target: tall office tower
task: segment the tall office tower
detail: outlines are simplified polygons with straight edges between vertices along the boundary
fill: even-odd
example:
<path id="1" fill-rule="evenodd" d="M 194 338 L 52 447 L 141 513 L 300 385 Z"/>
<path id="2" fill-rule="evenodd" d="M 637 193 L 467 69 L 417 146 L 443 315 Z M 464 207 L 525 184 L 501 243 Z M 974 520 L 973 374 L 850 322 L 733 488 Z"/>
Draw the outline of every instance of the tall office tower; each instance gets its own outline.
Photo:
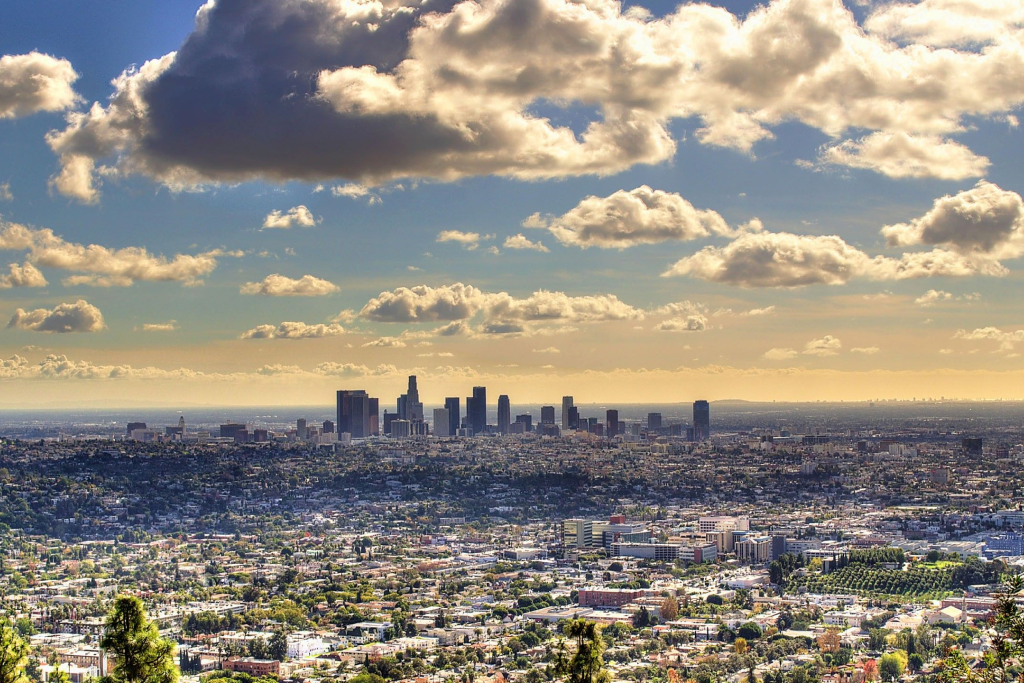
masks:
<path id="1" fill-rule="evenodd" d="M 181 434 L 184 435 L 186 431 L 186 425 L 184 417 L 180 416 L 178 425 L 178 429 L 179 429 Z"/>
<path id="2" fill-rule="evenodd" d="M 407 414 L 402 418 L 412 421 L 419 420 L 423 420 L 424 416 L 423 405 L 420 400 L 417 385 L 417 379 L 414 375 L 408 377 L 408 389 L 406 395 L 406 408 Z"/>
<path id="3" fill-rule="evenodd" d="M 335 433 L 335 426 L 334 422 L 328 420 L 323 422 L 322 429 L 322 433 L 326 434 L 329 433 Z"/>
<path id="4" fill-rule="evenodd" d="M 435 408 L 433 412 L 433 432 L 435 436 L 442 437 L 451 436 L 450 425 L 450 417 L 448 409 L 444 408 Z"/>
<path id="5" fill-rule="evenodd" d="M 693 425 L 694 435 L 693 440 L 699 442 L 706 440 L 710 437 L 710 412 L 708 400 L 698 400 L 693 403 Z"/>
<path id="6" fill-rule="evenodd" d="M 541 425 L 554 425 L 555 421 L 554 412 L 555 411 L 554 406 L 542 406 L 541 411 Z"/>
<path id="7" fill-rule="evenodd" d="M 391 435 L 392 431 L 391 429 L 391 425 L 393 421 L 399 419 L 397 413 L 389 413 L 386 409 L 383 415 L 382 428 L 382 433 L 385 435 Z"/>
<path id="8" fill-rule="evenodd" d="M 528 414 L 521 414 L 516 417 L 516 423 L 521 423 L 525 425 L 524 432 L 532 432 L 532 415 Z"/>
<path id="9" fill-rule="evenodd" d="M 296 435 L 298 439 L 303 440 L 307 439 L 307 423 L 306 419 L 301 419 L 301 418 L 297 420 L 297 426 Z"/>
<path id="10" fill-rule="evenodd" d="M 364 438 L 370 436 L 370 399 L 365 390 L 338 390 L 337 395 L 337 429 L 339 434 L 348 432 L 354 438 Z"/>
<path id="11" fill-rule="evenodd" d="M 396 412 L 398 416 L 398 419 L 408 419 L 408 410 L 407 408 L 408 398 L 407 394 L 402 394 L 397 398 Z"/>
<path id="12" fill-rule="evenodd" d="M 648 430 L 656 430 L 661 428 L 662 424 L 662 417 L 661 413 L 649 413 L 647 420 L 648 426 Z"/>
<path id="13" fill-rule="evenodd" d="M 481 386 L 473 387 L 473 410 L 471 414 L 471 424 L 475 434 L 480 434 L 484 433 L 487 423 L 487 411 L 486 388 Z"/>
<path id="14" fill-rule="evenodd" d="M 509 429 L 511 422 L 511 413 L 509 397 L 506 395 L 500 395 L 498 399 L 497 418 L 498 430 L 500 434 L 505 435 L 509 434 Z"/>
<path id="15" fill-rule="evenodd" d="M 471 396 L 466 397 L 466 414 L 461 426 L 465 429 L 468 429 L 472 431 L 473 426 L 474 406 L 473 408 L 474 401 L 473 397 Z"/>
<path id="16" fill-rule="evenodd" d="M 561 421 L 563 430 L 571 429 L 569 421 L 569 409 L 574 406 L 574 400 L 572 396 L 563 396 L 562 401 Z"/>
<path id="17" fill-rule="evenodd" d="M 379 398 L 374 398 L 370 397 L 368 406 L 369 412 L 369 430 L 368 435 L 373 436 L 380 436 L 380 430 Z"/>
<path id="18" fill-rule="evenodd" d="M 147 424 L 144 422 L 128 422 L 126 429 L 126 436 L 130 437 L 133 431 L 138 430 L 143 430 L 147 429 Z"/>
<path id="19" fill-rule="evenodd" d="M 575 405 L 569 408 L 569 429 L 573 430 L 577 430 L 579 427 L 579 414 L 578 409 Z"/>
<path id="20" fill-rule="evenodd" d="M 445 400 L 445 407 L 449 412 L 449 427 L 448 434 L 451 436 L 456 436 L 460 425 L 460 399 L 457 397 L 447 397 Z"/>
<path id="21" fill-rule="evenodd" d="M 606 434 L 609 439 L 614 438 L 619 433 L 618 412 L 619 411 L 612 409 L 606 411 Z"/>

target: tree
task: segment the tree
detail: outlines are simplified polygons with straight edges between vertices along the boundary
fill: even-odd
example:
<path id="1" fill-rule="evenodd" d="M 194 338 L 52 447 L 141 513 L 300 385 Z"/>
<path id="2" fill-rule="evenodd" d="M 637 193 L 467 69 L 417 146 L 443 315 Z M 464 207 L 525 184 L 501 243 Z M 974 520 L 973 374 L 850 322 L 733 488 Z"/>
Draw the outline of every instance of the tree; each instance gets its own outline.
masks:
<path id="1" fill-rule="evenodd" d="M 869 659 L 863 662 L 863 672 L 865 681 L 874 681 L 878 675 L 878 665 L 876 660 L 872 659 Z"/>
<path id="2" fill-rule="evenodd" d="M 1012 670 L 1015 661 L 1020 661 L 1024 656 L 1024 612 L 1019 609 L 1014 598 L 1024 592 L 1024 579 L 1019 574 L 1008 578 L 1005 593 L 1000 596 L 993 621 L 997 634 L 989 651 L 983 661 L 984 667 L 979 671 L 973 670 L 959 649 L 953 649 L 945 659 L 937 664 L 938 680 L 942 683 L 964 682 L 969 683 L 992 683 L 1011 680 L 1015 677 Z"/>
<path id="3" fill-rule="evenodd" d="M 583 619 L 573 619 L 568 621 L 563 631 L 566 637 L 575 640 L 576 650 L 571 659 L 567 659 L 564 647 L 557 653 L 555 670 L 558 675 L 567 676 L 569 683 L 601 683 L 610 678 L 603 670 L 603 660 L 601 654 L 604 648 L 604 643 L 597 624 Z"/>
<path id="4" fill-rule="evenodd" d="M 5 618 L 0 624 L 0 683 L 28 683 L 28 679 L 24 673 L 28 658 L 28 646 L 15 629 Z"/>
<path id="5" fill-rule="evenodd" d="M 878 667 L 881 678 L 885 681 L 895 681 L 903 675 L 906 669 L 907 663 L 905 654 L 901 651 L 885 654 L 880 658 Z"/>
<path id="6" fill-rule="evenodd" d="M 827 629 L 824 633 L 817 638 L 817 644 L 819 649 L 824 653 L 834 653 L 838 652 L 841 646 L 841 639 L 837 629 Z"/>
<path id="7" fill-rule="evenodd" d="M 739 637 L 734 641 L 733 645 L 733 649 L 735 653 L 741 655 L 746 653 L 748 648 L 748 644 L 746 639 Z"/>
<path id="8" fill-rule="evenodd" d="M 270 658 L 277 660 L 282 661 L 287 657 L 288 647 L 287 636 L 283 630 L 277 630 L 271 638 L 268 644 L 267 649 Z"/>
<path id="9" fill-rule="evenodd" d="M 915 673 L 921 671 L 924 666 L 924 659 L 919 653 L 913 653 L 908 658 L 908 666 L 911 671 Z"/>
<path id="10" fill-rule="evenodd" d="M 49 675 L 47 683 L 70 683 L 70 677 L 68 672 L 58 667 L 53 670 Z"/>
<path id="11" fill-rule="evenodd" d="M 173 660 L 175 646 L 171 641 L 160 638 L 156 625 L 148 620 L 141 600 L 133 596 L 118 596 L 106 620 L 104 634 L 99 646 L 114 655 L 114 667 L 109 677 L 114 683 L 177 683 L 179 671 Z"/>
<path id="12" fill-rule="evenodd" d="M 760 626 L 754 622 L 746 622 L 739 626 L 737 630 L 737 636 L 745 639 L 748 641 L 756 640 L 760 638 L 762 634 Z"/>
<path id="13" fill-rule="evenodd" d="M 675 597 L 666 597 L 660 607 L 660 616 L 663 621 L 671 621 L 676 619 L 678 615 L 678 603 Z"/>
<path id="14" fill-rule="evenodd" d="M 643 628 L 652 625 L 653 621 L 649 612 L 645 606 L 641 606 L 640 610 L 633 616 L 632 623 L 635 628 Z"/>

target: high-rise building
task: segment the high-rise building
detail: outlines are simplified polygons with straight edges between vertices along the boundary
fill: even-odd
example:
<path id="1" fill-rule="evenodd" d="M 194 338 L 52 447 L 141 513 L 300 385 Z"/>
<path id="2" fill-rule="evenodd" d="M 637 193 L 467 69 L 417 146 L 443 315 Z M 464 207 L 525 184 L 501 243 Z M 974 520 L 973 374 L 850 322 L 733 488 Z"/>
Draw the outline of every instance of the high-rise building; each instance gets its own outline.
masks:
<path id="1" fill-rule="evenodd" d="M 532 432 L 532 415 L 528 414 L 522 414 L 516 416 L 516 423 L 520 423 L 524 424 L 524 432 Z M 553 407 L 552 410 L 553 413 Z"/>
<path id="2" fill-rule="evenodd" d="M 126 436 L 131 436 L 133 431 L 138 430 L 143 430 L 147 429 L 147 424 L 144 422 L 128 422 L 126 430 Z"/>
<path id="3" fill-rule="evenodd" d="M 542 406 L 541 411 L 541 425 L 555 425 L 555 410 L 553 406 Z"/>
<path id="4" fill-rule="evenodd" d="M 457 397 L 447 397 L 445 400 L 445 407 L 449 413 L 449 425 L 448 434 L 453 437 L 457 434 L 460 424 L 460 399 Z"/>
<path id="5" fill-rule="evenodd" d="M 561 421 L 563 430 L 570 430 L 569 415 L 569 409 L 574 406 L 574 398 L 571 396 L 563 396 L 562 401 Z"/>
<path id="6" fill-rule="evenodd" d="M 647 424 L 648 430 L 659 430 L 662 426 L 662 417 L 661 413 L 648 413 Z"/>
<path id="7" fill-rule="evenodd" d="M 693 403 L 693 427 L 694 433 L 693 440 L 697 442 L 705 441 L 710 438 L 710 412 L 708 400 L 698 400 Z"/>
<path id="8" fill-rule="evenodd" d="M 474 401 L 472 396 L 466 397 L 466 414 L 464 420 L 462 421 L 461 428 L 466 429 L 472 432 L 473 431 Z"/>
<path id="9" fill-rule="evenodd" d="M 577 430 L 579 427 L 579 412 L 577 406 L 573 406 L 569 408 L 569 429 L 573 430 Z"/>
<path id="10" fill-rule="evenodd" d="M 433 432 L 435 436 L 442 437 L 451 436 L 449 414 L 448 408 L 435 408 L 433 411 Z"/>
<path id="11" fill-rule="evenodd" d="M 417 379 L 414 375 L 408 377 L 408 388 L 407 393 L 403 394 L 398 398 L 397 405 L 398 414 L 401 419 L 412 421 L 422 421 L 424 417 L 423 406 L 419 398 L 417 383 Z"/>
<path id="12" fill-rule="evenodd" d="M 305 440 L 307 437 L 307 423 L 306 419 L 301 418 L 297 420 L 296 438 L 300 440 Z"/>
<path id="13" fill-rule="evenodd" d="M 337 418 L 336 427 L 338 434 L 349 433 L 352 438 L 365 438 L 371 435 L 370 424 L 370 399 L 365 390 L 338 390 L 337 395 Z"/>
<path id="14" fill-rule="evenodd" d="M 614 409 L 610 409 L 606 411 L 606 434 L 609 439 L 614 438 L 619 432 L 618 411 Z"/>
<path id="15" fill-rule="evenodd" d="M 331 433 L 335 433 L 335 423 L 328 420 L 323 422 L 322 429 L 322 433 L 325 434 Z"/>
<path id="16" fill-rule="evenodd" d="M 484 433 L 487 423 L 486 417 L 487 411 L 486 388 L 481 386 L 473 387 L 472 413 L 470 413 L 471 421 L 471 425 L 475 434 L 480 434 Z"/>
<path id="17" fill-rule="evenodd" d="M 505 435 L 509 434 L 509 429 L 511 422 L 511 411 L 509 397 L 503 394 L 499 396 L 497 407 L 497 420 L 498 430 L 500 434 Z"/>
<path id="18" fill-rule="evenodd" d="M 248 437 L 247 427 L 245 424 L 235 423 L 228 423 L 220 425 L 220 436 L 223 438 L 232 438 L 239 442 L 247 441 Z"/>
<path id="19" fill-rule="evenodd" d="M 379 398 L 370 397 L 369 400 L 369 431 L 368 435 L 375 436 L 380 436 L 380 430 Z"/>

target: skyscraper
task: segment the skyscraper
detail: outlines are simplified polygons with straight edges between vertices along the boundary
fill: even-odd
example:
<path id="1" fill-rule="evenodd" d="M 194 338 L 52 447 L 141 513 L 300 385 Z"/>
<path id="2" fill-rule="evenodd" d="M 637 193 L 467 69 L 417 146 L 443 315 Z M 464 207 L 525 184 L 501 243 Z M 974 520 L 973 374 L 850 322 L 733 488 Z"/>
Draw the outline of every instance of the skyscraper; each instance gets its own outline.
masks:
<path id="1" fill-rule="evenodd" d="M 452 436 L 457 435 L 460 424 L 460 399 L 457 397 L 447 397 L 445 400 L 445 407 L 448 411 L 449 423 L 449 429 L 448 434 Z"/>
<path id="2" fill-rule="evenodd" d="M 662 424 L 662 417 L 661 413 L 649 413 L 648 415 L 647 422 L 648 430 L 656 430 L 661 428 Z"/>
<path id="3" fill-rule="evenodd" d="M 571 396 L 563 396 L 562 401 L 561 421 L 563 430 L 570 430 L 569 415 L 569 409 L 574 406 L 574 398 Z"/>
<path id="4" fill-rule="evenodd" d="M 505 435 L 509 434 L 509 427 L 511 423 L 511 413 L 509 397 L 503 394 L 498 397 L 497 418 L 498 430 L 500 434 Z"/>
<path id="5" fill-rule="evenodd" d="M 461 427 L 463 427 L 473 432 L 474 401 L 473 397 L 471 396 L 466 397 L 466 414 Z"/>
<path id="6" fill-rule="evenodd" d="M 375 436 L 380 436 L 380 430 L 379 399 L 370 397 L 369 400 L 369 430 L 368 435 Z"/>
<path id="7" fill-rule="evenodd" d="M 579 427 L 579 412 L 577 406 L 571 406 L 569 409 L 569 418 L 568 422 L 570 430 L 577 430 Z"/>
<path id="8" fill-rule="evenodd" d="M 540 423 L 543 425 L 554 425 L 555 423 L 554 410 L 555 412 L 554 406 L 542 406 L 541 411 L 541 418 Z"/>
<path id="9" fill-rule="evenodd" d="M 475 434 L 482 434 L 485 430 L 487 423 L 486 417 L 487 413 L 486 388 L 481 386 L 473 387 L 472 413 L 470 413 L 471 421 L 471 425 Z"/>
<path id="10" fill-rule="evenodd" d="M 423 420 L 424 416 L 423 411 L 423 405 L 420 401 L 418 391 L 416 375 L 408 376 L 408 388 L 407 393 L 400 395 L 397 402 L 397 411 L 400 419 L 412 421 Z"/>
<path id="11" fill-rule="evenodd" d="M 606 410 L 606 434 L 609 439 L 614 437 L 619 433 L 618 424 L 618 411 L 613 409 Z"/>
<path id="12" fill-rule="evenodd" d="M 305 440 L 307 437 L 307 423 L 306 419 L 299 418 L 297 421 L 296 437 L 300 440 Z"/>
<path id="13" fill-rule="evenodd" d="M 435 408 L 433 412 L 433 431 L 434 435 L 440 437 L 451 436 L 449 414 L 448 408 Z"/>
<path id="14" fill-rule="evenodd" d="M 346 432 L 350 434 L 352 438 L 364 438 L 371 435 L 370 426 L 370 399 L 365 390 L 338 390 L 337 395 L 337 430 L 339 435 Z"/>
<path id="15" fill-rule="evenodd" d="M 694 441 L 700 442 L 706 440 L 710 437 L 710 412 L 708 400 L 698 400 L 693 403 L 693 417 Z"/>

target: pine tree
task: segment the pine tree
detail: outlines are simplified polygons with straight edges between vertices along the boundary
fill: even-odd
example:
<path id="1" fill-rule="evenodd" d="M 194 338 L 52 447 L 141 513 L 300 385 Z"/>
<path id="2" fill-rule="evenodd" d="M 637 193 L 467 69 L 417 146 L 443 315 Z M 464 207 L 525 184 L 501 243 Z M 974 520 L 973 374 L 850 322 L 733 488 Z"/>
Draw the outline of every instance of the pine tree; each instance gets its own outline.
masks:
<path id="1" fill-rule="evenodd" d="M 110 652 L 115 658 L 114 668 L 108 678 L 115 683 L 178 683 L 179 670 L 174 663 L 174 643 L 160 637 L 156 625 L 148 620 L 141 600 L 132 596 L 118 596 L 106 620 L 104 635 L 100 642 L 100 647 Z"/>
<path id="2" fill-rule="evenodd" d="M 0 624 L 0 683 L 29 683 L 25 673 L 25 669 L 28 659 L 28 647 L 17 631 L 5 618 Z"/>

